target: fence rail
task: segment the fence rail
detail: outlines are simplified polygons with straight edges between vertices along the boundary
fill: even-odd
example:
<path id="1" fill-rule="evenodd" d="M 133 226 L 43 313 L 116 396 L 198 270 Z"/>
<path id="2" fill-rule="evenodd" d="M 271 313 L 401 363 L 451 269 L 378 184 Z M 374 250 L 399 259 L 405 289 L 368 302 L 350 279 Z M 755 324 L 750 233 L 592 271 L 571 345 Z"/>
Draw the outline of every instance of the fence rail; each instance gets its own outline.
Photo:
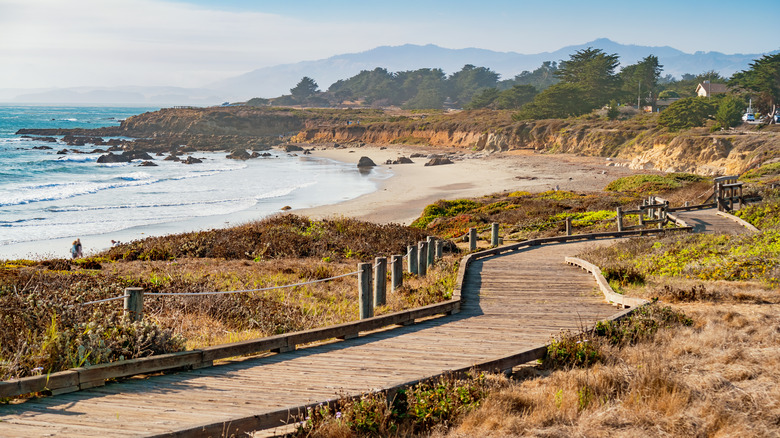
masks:
<path id="1" fill-rule="evenodd" d="M 649 201 L 635 211 L 627 211 L 623 214 L 652 212 L 657 210 L 657 219 L 642 220 L 645 224 L 653 220 L 661 225 L 670 220 L 677 224 L 678 228 L 640 229 L 620 229 L 622 217 L 618 216 L 618 231 L 582 234 L 571 234 L 571 222 L 567 220 L 567 235 L 529 240 L 509 245 L 495 246 L 496 242 L 500 243 L 497 226 L 490 226 L 492 248 L 470 253 L 462 259 L 451 300 L 414 309 L 373 317 L 373 305 L 376 300 L 376 289 L 373 297 L 363 298 L 371 303 L 371 311 L 365 311 L 361 320 L 327 327 L 181 352 L 83 367 L 39 376 L 33 376 L 0 382 L 0 397 L 11 397 L 48 390 L 55 394 L 75 391 L 102 385 L 105 380 L 126 377 L 134 375 L 181 369 L 195 369 L 214 365 L 213 361 L 237 356 L 255 354 L 268 351 L 281 353 L 296 349 L 299 345 L 322 341 L 333 338 L 346 339 L 358 337 L 360 333 L 394 325 L 408 325 L 418 319 L 457 313 L 463 300 L 461 291 L 468 266 L 476 260 L 540 245 L 578 241 L 661 234 L 669 232 L 689 232 L 694 229 L 668 212 L 683 211 L 715 207 L 716 203 L 670 208 L 668 202 L 659 198 Z M 394 264 L 392 268 L 396 281 L 390 281 L 394 285 L 400 285 L 402 276 L 398 275 L 399 267 L 403 259 L 407 259 L 408 272 L 419 275 L 425 275 L 429 260 L 441 257 L 441 241 L 433 237 L 416 245 L 410 245 L 405 256 L 393 255 Z M 130 299 L 130 292 L 121 296 L 79 304 L 84 305 L 122 299 L 126 300 L 126 309 L 134 316 L 143 314 L 141 309 L 128 309 L 127 301 L 139 303 L 143 301 Z M 238 293 L 298 286 L 353 275 L 359 275 L 357 271 L 326 279 L 283 286 L 251 290 L 214 293 Z M 371 264 L 367 264 L 368 272 L 361 284 L 367 290 L 380 281 L 372 281 Z M 476 249 L 476 228 L 468 231 L 470 250 Z M 147 294 L 152 295 L 186 295 L 182 294 Z"/>

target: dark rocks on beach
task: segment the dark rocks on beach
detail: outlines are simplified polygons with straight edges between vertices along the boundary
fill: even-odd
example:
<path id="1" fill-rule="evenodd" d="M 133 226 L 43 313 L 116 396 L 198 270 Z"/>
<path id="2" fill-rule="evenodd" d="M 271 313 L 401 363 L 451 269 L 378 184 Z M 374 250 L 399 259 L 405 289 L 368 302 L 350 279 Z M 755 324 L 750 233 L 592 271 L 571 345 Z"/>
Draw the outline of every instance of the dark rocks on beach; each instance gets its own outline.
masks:
<path id="1" fill-rule="evenodd" d="M 138 165 L 140 166 L 138 167 L 154 167 L 159 166 L 153 162 L 149 161 L 144 161 Z"/>
<path id="2" fill-rule="evenodd" d="M 197 149 L 194 148 L 190 146 L 182 145 L 181 147 L 180 145 L 179 151 L 182 153 L 188 153 L 197 152 Z"/>
<path id="3" fill-rule="evenodd" d="M 181 161 L 181 160 L 178 156 L 174 154 L 170 154 L 170 155 L 164 158 L 163 161 Z"/>
<path id="4" fill-rule="evenodd" d="M 67 149 L 63 149 L 59 151 L 58 150 L 57 154 L 63 155 L 68 153 L 68 150 Z"/>
<path id="5" fill-rule="evenodd" d="M 182 161 L 182 163 L 187 164 L 195 164 L 202 163 L 202 160 L 191 156 L 189 156 L 186 160 Z"/>
<path id="6" fill-rule="evenodd" d="M 36 146 L 31 149 L 38 150 L 50 150 L 54 148 L 47 146 L 46 146 Z"/>
<path id="7" fill-rule="evenodd" d="M 286 152 L 293 152 L 302 151 L 305 149 L 301 147 L 296 145 L 288 144 L 289 145 L 285 145 L 284 150 Z"/>
<path id="8" fill-rule="evenodd" d="M 387 159 L 386 164 L 398 165 L 399 164 L 410 164 L 414 162 L 409 158 L 401 156 L 394 160 Z"/>
<path id="9" fill-rule="evenodd" d="M 357 166 L 358 167 L 373 167 L 377 165 L 369 158 L 364 156 L 359 159 Z"/>
<path id="10" fill-rule="evenodd" d="M 244 149 L 238 149 L 233 151 L 229 154 L 225 157 L 229 159 L 243 160 L 247 160 L 253 157 Z"/>
<path id="11" fill-rule="evenodd" d="M 86 144 L 103 145 L 105 143 L 102 137 L 76 135 L 68 134 L 62 137 L 62 141 L 69 145 L 74 146 L 82 146 Z"/>
<path id="12" fill-rule="evenodd" d="M 453 164 L 453 163 L 449 158 L 443 157 L 435 157 L 437 158 L 433 158 L 424 165 L 427 166 L 433 166 L 449 164 Z"/>
<path id="13" fill-rule="evenodd" d="M 265 158 L 273 156 L 271 155 L 273 154 L 266 152 L 265 152 L 260 155 L 260 156 Z"/>
<path id="14" fill-rule="evenodd" d="M 311 151 L 309 150 L 304 150 L 303 155 L 311 155 Z"/>
<path id="15" fill-rule="evenodd" d="M 95 154 L 100 153 L 100 154 L 104 154 L 108 152 L 108 151 L 103 149 L 97 148 L 93 150 L 89 153 Z"/>
<path id="16" fill-rule="evenodd" d="M 51 142 L 53 143 L 58 141 L 57 140 L 57 139 L 53 137 L 45 137 L 35 136 L 23 135 L 22 138 L 26 138 L 34 141 Z"/>
<path id="17" fill-rule="evenodd" d="M 130 157 L 123 154 L 119 155 L 115 154 L 109 152 L 109 153 L 101 156 L 97 159 L 97 163 L 130 163 Z"/>
<path id="18" fill-rule="evenodd" d="M 421 153 L 412 153 L 410 156 L 410 158 L 423 158 L 427 156 Z"/>
<path id="19" fill-rule="evenodd" d="M 134 160 L 138 159 L 143 160 L 153 160 L 154 158 L 146 152 L 142 151 L 126 151 L 121 154 L 127 156 L 131 159 L 129 160 Z"/>
<path id="20" fill-rule="evenodd" d="M 109 153 L 110 152 L 114 152 L 121 151 L 123 150 L 121 146 L 116 145 L 108 148 Z"/>

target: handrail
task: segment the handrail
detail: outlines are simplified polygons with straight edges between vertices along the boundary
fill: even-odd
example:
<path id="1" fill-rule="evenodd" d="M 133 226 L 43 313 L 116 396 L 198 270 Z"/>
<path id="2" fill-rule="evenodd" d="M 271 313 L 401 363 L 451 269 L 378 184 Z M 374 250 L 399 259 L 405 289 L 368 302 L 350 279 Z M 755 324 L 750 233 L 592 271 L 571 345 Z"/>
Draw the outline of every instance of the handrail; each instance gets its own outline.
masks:
<path id="1" fill-rule="evenodd" d="M 254 354 L 265 351 L 284 352 L 294 350 L 297 345 L 337 338 L 347 339 L 359 336 L 359 333 L 393 325 L 407 324 L 419 319 L 437 315 L 458 313 L 462 302 L 462 288 L 468 266 L 475 260 L 525 248 L 552 243 L 562 243 L 582 240 L 662 234 L 667 232 L 692 231 L 691 226 L 682 228 L 637 230 L 594 233 L 534 239 L 513 244 L 479 251 L 466 255 L 461 261 L 452 298 L 447 301 L 422 307 L 327 327 L 285 334 L 187 351 L 107 363 L 71 369 L 45 375 L 24 377 L 19 379 L 0 382 L 0 397 L 10 397 L 48 390 L 55 394 L 75 391 L 102 385 L 106 379 L 120 378 L 140 374 L 181 369 L 194 369 L 212 366 L 214 360 L 243 355 Z"/>
<path id="2" fill-rule="evenodd" d="M 745 228 L 752 233 L 757 233 L 761 231 L 758 228 L 746 221 L 739 217 L 732 214 L 725 212 L 719 211 L 715 213 L 718 214 L 717 215 L 731 220 L 737 223 Z"/>
<path id="3" fill-rule="evenodd" d="M 621 305 L 625 308 L 640 306 L 648 303 L 648 301 L 640 298 L 633 297 L 629 297 L 616 293 L 611 287 L 608 282 L 602 274 L 600 268 L 587 261 L 574 257 L 565 257 L 566 263 L 579 267 L 587 271 L 593 275 L 606 300 L 613 303 Z"/>

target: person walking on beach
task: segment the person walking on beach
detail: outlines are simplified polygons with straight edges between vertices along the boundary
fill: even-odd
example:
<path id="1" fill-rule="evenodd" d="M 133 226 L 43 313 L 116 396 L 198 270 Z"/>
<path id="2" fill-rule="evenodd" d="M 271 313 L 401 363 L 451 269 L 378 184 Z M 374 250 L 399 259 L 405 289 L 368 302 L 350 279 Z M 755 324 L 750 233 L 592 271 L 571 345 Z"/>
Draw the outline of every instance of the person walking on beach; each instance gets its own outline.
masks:
<path id="1" fill-rule="evenodd" d="M 70 251 L 71 253 L 72 258 L 74 259 L 82 257 L 82 245 L 80 241 L 80 239 L 76 239 L 73 243 Z"/>

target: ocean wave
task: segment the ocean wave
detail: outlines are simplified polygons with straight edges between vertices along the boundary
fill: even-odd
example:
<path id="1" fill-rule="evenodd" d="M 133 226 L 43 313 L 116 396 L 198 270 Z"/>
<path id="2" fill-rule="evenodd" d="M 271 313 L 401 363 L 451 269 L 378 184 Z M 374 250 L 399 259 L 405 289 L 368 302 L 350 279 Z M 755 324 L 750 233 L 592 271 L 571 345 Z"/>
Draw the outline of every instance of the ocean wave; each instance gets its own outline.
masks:
<path id="1" fill-rule="evenodd" d="M 5 192 L 0 190 L 0 207 L 27 204 L 35 202 L 54 201 L 95 193 L 106 190 L 149 185 L 169 181 L 176 181 L 210 176 L 233 170 L 241 166 L 221 166 L 215 169 L 191 171 L 186 174 L 154 177 L 145 172 L 133 172 L 114 176 L 109 180 L 101 181 L 56 183 L 32 185 L 16 187 Z M 126 166 L 128 163 L 115 163 Z"/>
<path id="2" fill-rule="evenodd" d="M 285 187 L 281 188 L 265 193 L 255 196 L 255 199 L 259 200 L 276 198 L 285 196 L 290 194 L 297 190 L 312 186 L 316 184 L 316 182 L 308 182 L 289 187 Z"/>
<path id="3" fill-rule="evenodd" d="M 79 212 L 130 209 L 168 208 L 177 207 L 184 207 L 201 205 L 205 206 L 210 205 L 215 205 L 237 203 L 242 202 L 247 203 L 251 198 L 235 198 L 233 199 L 210 200 L 204 201 L 180 202 L 158 203 L 151 203 L 145 204 L 141 203 L 131 204 L 107 205 L 93 206 L 80 206 L 50 207 L 44 210 L 48 212 L 56 213 Z"/>
<path id="4" fill-rule="evenodd" d="M 59 157 L 56 161 L 65 162 L 95 162 L 97 161 L 97 157 L 84 156 L 61 156 L 63 157 Z"/>

